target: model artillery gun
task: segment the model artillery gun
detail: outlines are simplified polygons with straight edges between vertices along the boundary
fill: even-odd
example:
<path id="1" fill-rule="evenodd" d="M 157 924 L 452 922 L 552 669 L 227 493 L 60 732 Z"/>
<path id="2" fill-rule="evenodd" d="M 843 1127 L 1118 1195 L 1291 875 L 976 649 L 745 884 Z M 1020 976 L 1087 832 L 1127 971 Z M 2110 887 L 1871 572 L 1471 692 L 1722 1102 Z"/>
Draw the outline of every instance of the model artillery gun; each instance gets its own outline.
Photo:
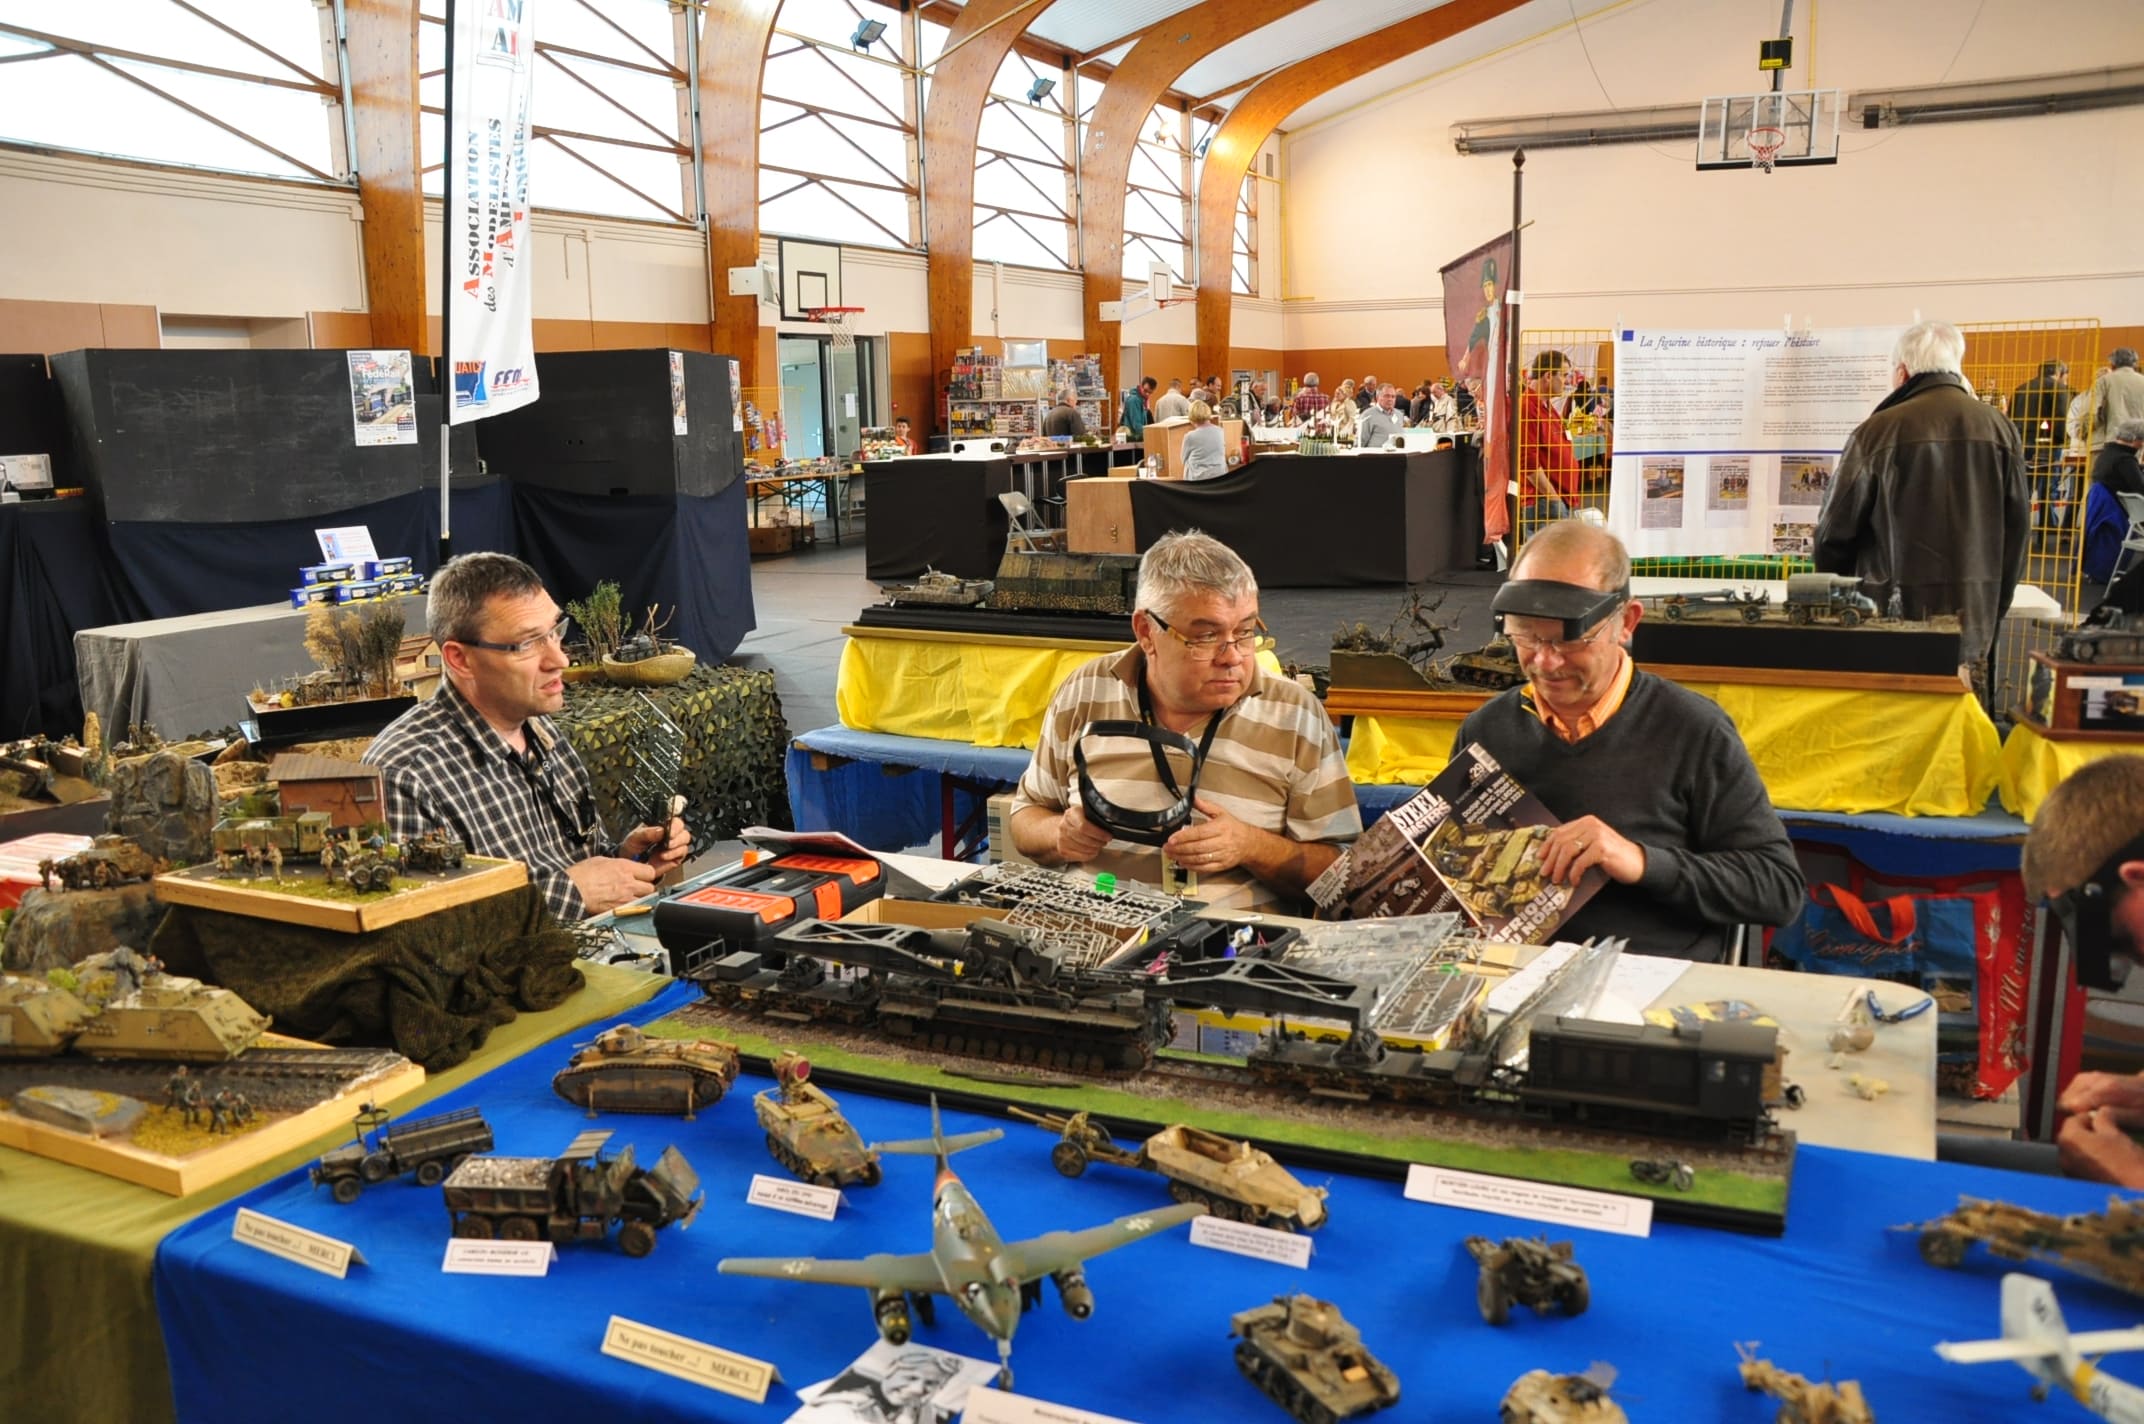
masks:
<path id="1" fill-rule="evenodd" d="M 1482 1236 L 1468 1236 L 1463 1245 L 1479 1264 L 1477 1299 L 1482 1318 L 1491 1325 L 1505 1325 L 1513 1303 L 1525 1305 L 1540 1314 L 1556 1309 L 1568 1316 L 1583 1314 L 1590 1301 L 1587 1274 L 1573 1259 L 1571 1242 L 1550 1243 L 1540 1238 L 1508 1238 L 1500 1244 Z"/>
<path id="2" fill-rule="evenodd" d="M 1396 1403 L 1400 1394 L 1397 1376 L 1364 1348 L 1359 1333 L 1332 1304 L 1301 1293 L 1275 1297 L 1272 1303 L 1233 1315 L 1230 1334 L 1240 1338 L 1234 1352 L 1239 1369 L 1253 1385 L 1304 1424 L 1326 1424 L 1367 1414 Z"/>
<path id="3" fill-rule="evenodd" d="M 649 1037 L 641 1028 L 627 1024 L 604 1030 L 553 1077 L 554 1092 L 589 1111 L 679 1114 L 690 1120 L 699 1108 L 719 1102 L 736 1078 L 741 1060 L 735 1048 L 715 1040 L 668 1041 Z"/>
<path id="4" fill-rule="evenodd" d="M 1736 1344 L 1741 1359 L 1739 1370 L 1742 1382 L 1748 1391 L 1765 1393 L 1781 1401 L 1776 1424 L 1875 1424 L 1874 1416 L 1857 1381 L 1849 1380 L 1837 1384 L 1812 1382 L 1800 1374 L 1783 1370 L 1768 1360 L 1757 1358 L 1755 1345 Z"/>
<path id="5" fill-rule="evenodd" d="M 478 1108 L 471 1107 L 392 1125 L 386 1110 L 367 1104 L 356 1116 L 353 1128 L 354 1142 L 323 1155 L 309 1171 L 312 1185 L 329 1185 L 334 1200 L 341 1205 L 356 1202 L 366 1184 L 378 1184 L 392 1177 L 413 1175 L 419 1187 L 437 1187 L 454 1167 L 471 1155 L 492 1151 L 494 1134 Z M 366 1137 L 367 1128 L 373 1130 L 370 1142 Z"/>
<path id="6" fill-rule="evenodd" d="M 1159 1174 L 1169 1181 L 1171 1194 L 1177 1201 L 1203 1203 L 1215 1216 L 1286 1231 L 1314 1231 L 1327 1222 L 1326 1189 L 1306 1187 L 1268 1154 L 1240 1140 L 1189 1125 L 1172 1125 L 1151 1136 L 1135 1150 L 1117 1146 L 1107 1130 L 1083 1111 L 1070 1117 L 1013 1107 L 1010 1114 L 1061 1134 L 1051 1160 L 1063 1176 L 1077 1178 L 1092 1160 Z"/>
<path id="7" fill-rule="evenodd" d="M 1860 581 L 1853 576 L 1816 573 L 1799 573 L 1788 577 L 1787 610 L 1789 621 L 1797 625 L 1807 625 L 1829 617 L 1845 627 L 1852 627 L 1879 614 L 1875 602 L 1860 591 Z"/>
<path id="8" fill-rule="evenodd" d="M 810 1081 L 810 1062 L 794 1052 L 783 1051 L 772 1063 L 778 1087 L 754 1095 L 755 1114 L 766 1135 L 767 1148 L 774 1159 L 798 1178 L 823 1187 L 876 1186 L 882 1178 L 877 1153 L 864 1144 L 833 1098 Z"/>
<path id="9" fill-rule="evenodd" d="M 151 878 L 169 868 L 168 862 L 152 855 L 126 836 L 106 833 L 95 836 L 91 846 L 54 863 L 53 871 L 64 888 L 72 890 L 95 888 L 101 889 Z"/>
<path id="10" fill-rule="evenodd" d="M 643 1257 L 653 1250 L 658 1229 L 672 1224 L 687 1225 L 701 1206 L 697 1175 L 674 1146 L 666 1148 L 653 1168 L 640 1168 L 629 1145 L 609 1159 L 601 1154 L 612 1133 L 596 1130 L 579 1134 L 558 1159 L 477 1155 L 462 1162 L 442 1183 L 454 1236 L 477 1239 L 548 1240 L 558 1243 L 603 1240 L 617 1227 L 620 1247 L 628 1256 Z"/>
<path id="11" fill-rule="evenodd" d="M 1716 611 L 1732 612 L 1747 624 L 1761 622 L 1770 600 L 1769 592 L 1745 588 L 1740 590 L 1726 589 L 1690 594 L 1673 594 L 1661 601 L 1663 615 L 1671 622 Z"/>
<path id="12" fill-rule="evenodd" d="M 2005 1203 L 1962 1197 L 1958 1208 L 1942 1218 L 1893 1229 L 1918 1232 L 1920 1254 L 1928 1263 L 1950 1269 L 1961 1265 L 1974 1242 L 1982 1243 L 2000 1260 L 2015 1262 L 2039 1260 L 2101 1281 L 2132 1294 L 2144 1295 L 2144 1201 L 2111 1197 L 2105 1212 L 2059 1216 Z"/>

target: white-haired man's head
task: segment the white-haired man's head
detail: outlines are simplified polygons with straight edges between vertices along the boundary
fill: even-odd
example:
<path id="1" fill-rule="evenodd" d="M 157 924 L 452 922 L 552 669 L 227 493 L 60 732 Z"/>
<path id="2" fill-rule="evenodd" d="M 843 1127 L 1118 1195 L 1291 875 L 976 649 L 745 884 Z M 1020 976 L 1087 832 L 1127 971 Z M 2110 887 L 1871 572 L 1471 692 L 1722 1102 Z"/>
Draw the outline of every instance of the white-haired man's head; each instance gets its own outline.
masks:
<path id="1" fill-rule="evenodd" d="M 1924 321 L 1907 328 L 1895 343 L 1892 353 L 1895 386 L 1914 376 L 1932 373 L 1961 374 L 1966 342 L 1963 334 L 1951 323 L 1940 321 Z"/>

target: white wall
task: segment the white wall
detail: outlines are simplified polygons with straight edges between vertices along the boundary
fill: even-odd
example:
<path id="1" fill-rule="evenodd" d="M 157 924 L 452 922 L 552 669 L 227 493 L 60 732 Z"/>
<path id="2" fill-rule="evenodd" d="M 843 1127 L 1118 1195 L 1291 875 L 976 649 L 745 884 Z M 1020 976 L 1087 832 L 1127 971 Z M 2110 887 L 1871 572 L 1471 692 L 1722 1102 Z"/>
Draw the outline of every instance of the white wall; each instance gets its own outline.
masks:
<path id="1" fill-rule="evenodd" d="M 1534 151 L 1526 159 L 1523 281 L 1527 327 L 1772 325 L 1786 314 L 1819 326 L 1904 322 L 1916 311 L 1966 322 L 2091 317 L 2113 325 L 2144 323 L 2144 252 L 2132 198 L 2144 109 L 1845 133 L 1837 167 L 1697 174 L 1684 144 Z M 1415 344 L 1441 322 L 1437 267 L 1509 227 L 1512 165 L 1508 154 L 1457 156 L 1447 134 L 1454 121 L 1682 102 L 1765 87 L 1754 69 L 1755 42 L 1779 22 L 1775 0 L 1649 0 L 1584 23 L 1584 50 L 1570 28 L 1285 135 L 1287 344 L 1290 348 Z M 1989 0 L 1961 50 L 1975 7 L 1946 0 L 1828 0 L 1811 48 L 1806 5 L 1798 7 L 1797 63 L 1787 87 L 1868 88 L 1940 82 L 1968 81 L 2144 62 L 2144 12 L 2131 0 Z M 1370 196 L 1361 182 L 1361 155 L 1392 155 L 1396 142 L 1408 153 L 1403 177 Z"/>
<path id="2" fill-rule="evenodd" d="M 530 219 L 534 273 L 536 319 L 702 323 L 710 320 L 704 241 L 696 229 L 538 210 Z M 439 260 L 440 204 L 428 199 L 426 205 L 426 270 L 437 273 Z M 427 283 L 427 311 L 436 314 L 440 307 L 437 282 Z"/>

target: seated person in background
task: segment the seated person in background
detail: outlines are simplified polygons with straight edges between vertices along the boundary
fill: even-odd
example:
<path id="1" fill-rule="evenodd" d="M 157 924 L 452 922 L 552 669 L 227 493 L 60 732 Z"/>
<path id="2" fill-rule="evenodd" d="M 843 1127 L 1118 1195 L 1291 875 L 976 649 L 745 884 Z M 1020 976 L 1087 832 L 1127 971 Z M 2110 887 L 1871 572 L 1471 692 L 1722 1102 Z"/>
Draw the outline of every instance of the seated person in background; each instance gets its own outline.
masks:
<path id="1" fill-rule="evenodd" d="M 1094 659 L 1076 670 L 1056 692 L 1044 719 L 1038 746 L 1014 796 L 1011 830 L 1016 848 L 1039 864 L 1073 865 L 1157 884 L 1163 881 L 1162 857 L 1197 878 L 1196 897 L 1217 904 L 1280 903 L 1296 899 L 1361 830 L 1361 816 L 1332 725 L 1314 696 L 1294 682 L 1258 667 L 1258 589 L 1250 570 L 1236 554 L 1209 536 L 1192 531 L 1166 534 L 1143 555 L 1133 627 L 1138 646 Z M 1073 749 L 1084 727 L 1105 719 L 1144 722 L 1191 739 L 1203 747 L 1192 821 L 1156 848 L 1118 840 L 1086 817 L 1080 801 Z M 1107 743 L 1087 748 L 1096 790 L 1114 806 L 1150 806 L 1158 777 L 1152 747 L 1100 756 Z"/>
<path id="2" fill-rule="evenodd" d="M 2075 955 L 2077 981 L 2087 987 L 2113 989 L 2144 957 L 2144 756 L 2119 755 L 2088 763 L 2056 787 L 2037 810 L 2023 849 L 2021 872 L 2027 895 L 2051 900 Z M 2063 1090 L 2058 1107 L 2068 1115 L 2056 1135 L 2062 1169 L 2069 1174 L 2131 1188 L 2144 1188 L 2144 1148 L 2129 1134 L 2144 1129 L 2144 1076 L 2088 1072 L 2078 1074 Z"/>
<path id="3" fill-rule="evenodd" d="M 1040 433 L 1047 437 L 1061 439 L 1078 438 L 1086 434 L 1083 418 L 1075 405 L 1072 392 L 1067 388 L 1056 393 L 1053 408 L 1044 419 Z"/>
<path id="4" fill-rule="evenodd" d="M 2144 470 L 2140 470 L 2139 451 L 2144 445 L 2144 418 L 2133 418 L 2120 423 L 2110 432 L 2106 443 L 2101 446 L 2092 468 L 2092 479 L 2116 494 L 2144 495 Z"/>
<path id="5" fill-rule="evenodd" d="M 454 558 L 434 575 L 428 597 L 427 628 L 440 645 L 444 677 L 434 696 L 396 719 L 373 740 L 363 759 L 381 769 L 387 818 L 394 839 L 405 842 L 441 826 L 460 838 L 472 854 L 523 861 L 553 915 L 568 924 L 647 894 L 657 879 L 686 860 L 690 840 L 682 821 L 638 828 L 615 846 L 601 824 L 587 771 L 550 717 L 564 706 L 565 619 L 532 568 L 505 553 L 476 553 Z"/>
<path id="6" fill-rule="evenodd" d="M 1545 500 L 1549 519 L 1560 520 L 1569 516 L 1567 501 L 1576 500 L 1581 488 L 1581 472 L 1561 415 L 1552 403 L 1563 396 L 1569 361 L 1563 352 L 1553 348 L 1542 352 L 1531 362 L 1529 383 L 1521 395 L 1518 455 L 1518 496 L 1523 506 Z"/>
<path id="7" fill-rule="evenodd" d="M 1188 481 L 1211 479 L 1227 473 L 1236 463 L 1227 448 L 1223 428 L 1214 422 L 1213 410 L 1203 402 L 1194 402 L 1189 410 L 1193 429 L 1184 439 L 1182 447 L 1182 478 Z"/>
<path id="8" fill-rule="evenodd" d="M 1786 833 L 1733 723 L 1713 702 L 1636 668 L 1626 649 L 1644 608 L 1629 596 L 1630 558 L 1618 538 L 1585 522 L 1569 520 L 1547 525 L 1527 540 L 1492 606 L 1531 684 L 1501 693 L 1466 719 L 1454 745 L 1479 744 L 1564 823 L 1549 835 L 1542 856 L 1546 875 L 1569 884 L 1597 865 L 1610 881 L 1571 918 L 1558 937 L 1627 936 L 1633 952 L 1700 961 L 1719 960 L 1734 925 L 1783 925 L 1800 910 L 1804 882 Z"/>
<path id="9" fill-rule="evenodd" d="M 1378 389 L 1374 403 L 1359 416 L 1356 432 L 1357 447 L 1365 449 L 1377 448 L 1386 444 L 1394 433 L 1404 427 L 1404 421 L 1395 410 L 1397 389 L 1387 382 Z"/>
<path id="10" fill-rule="evenodd" d="M 905 455 L 916 455 L 920 453 L 919 444 L 914 435 L 910 417 L 902 416 L 896 418 L 894 426 L 896 440 Z"/>

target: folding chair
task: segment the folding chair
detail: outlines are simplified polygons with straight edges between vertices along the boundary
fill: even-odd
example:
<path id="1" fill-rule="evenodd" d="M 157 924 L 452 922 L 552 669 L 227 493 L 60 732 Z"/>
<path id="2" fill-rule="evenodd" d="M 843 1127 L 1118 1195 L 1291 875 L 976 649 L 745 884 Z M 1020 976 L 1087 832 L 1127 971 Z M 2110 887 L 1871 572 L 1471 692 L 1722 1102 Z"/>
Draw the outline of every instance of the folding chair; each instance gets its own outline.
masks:
<path id="1" fill-rule="evenodd" d="M 1067 532 L 1064 528 L 1051 528 L 1041 523 L 1027 495 L 1018 491 L 1004 491 L 997 496 L 1008 515 L 1008 549 L 1017 552 L 1035 553 L 1065 551 Z M 1045 503 L 1063 504 L 1061 500 L 1046 500 Z"/>
<path id="2" fill-rule="evenodd" d="M 2117 497 L 2128 520 L 2127 528 L 2109 580 L 2119 577 L 2130 554 L 2144 552 L 2144 495 L 2117 492 Z"/>

